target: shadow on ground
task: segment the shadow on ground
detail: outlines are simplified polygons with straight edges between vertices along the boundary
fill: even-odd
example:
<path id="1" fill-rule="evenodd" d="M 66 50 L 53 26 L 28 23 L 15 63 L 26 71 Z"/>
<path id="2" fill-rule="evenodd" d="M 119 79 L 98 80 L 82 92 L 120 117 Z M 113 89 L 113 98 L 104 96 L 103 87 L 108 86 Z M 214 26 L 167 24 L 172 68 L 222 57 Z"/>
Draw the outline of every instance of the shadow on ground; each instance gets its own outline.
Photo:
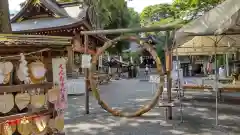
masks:
<path id="1" fill-rule="evenodd" d="M 163 108 L 156 107 L 152 110 L 141 117 L 131 118 L 126 118 L 114 117 L 100 108 L 93 97 L 90 97 L 90 114 L 84 114 L 84 96 L 78 97 L 69 97 L 69 105 L 67 110 L 65 114 L 65 130 L 67 134 L 72 135 L 141 135 L 229 135 L 240 135 L 240 111 L 239 106 L 225 105 L 219 105 L 219 122 L 220 126 L 216 127 L 215 124 L 215 105 L 212 103 L 205 103 L 192 100 L 187 101 L 183 103 L 183 123 L 181 123 L 181 112 L 178 102 L 173 109 L 173 120 L 165 120 L 165 109 Z M 135 97 L 129 96 L 131 93 L 126 94 L 127 99 L 122 99 L 120 104 L 120 99 L 116 96 L 124 96 L 122 95 L 115 95 L 115 98 L 110 94 L 101 96 L 108 101 L 111 106 L 122 110 L 132 111 L 140 107 L 148 101 L 149 101 L 152 94 L 146 94 L 146 91 L 143 91 L 146 96 L 139 96 Z M 107 93 L 111 90 L 107 90 L 101 93 Z M 127 105 L 127 109 L 121 107 L 126 107 Z M 124 86 L 127 87 L 133 87 L 131 86 Z M 116 99 L 116 102 L 112 101 Z M 109 96 L 112 97 L 105 98 Z"/>

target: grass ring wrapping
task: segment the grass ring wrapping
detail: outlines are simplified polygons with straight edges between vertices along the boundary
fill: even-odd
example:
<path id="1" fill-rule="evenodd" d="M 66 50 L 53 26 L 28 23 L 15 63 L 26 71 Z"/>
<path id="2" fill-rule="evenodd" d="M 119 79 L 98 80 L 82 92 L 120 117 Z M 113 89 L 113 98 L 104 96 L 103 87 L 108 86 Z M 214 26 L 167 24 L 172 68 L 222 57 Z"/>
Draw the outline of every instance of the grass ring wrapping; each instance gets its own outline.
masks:
<path id="1" fill-rule="evenodd" d="M 124 40 L 129 40 L 138 42 L 140 46 L 141 46 L 147 50 L 153 57 L 156 63 L 157 71 L 160 76 L 162 76 L 163 75 L 162 70 L 162 65 L 158 56 L 157 55 L 157 54 L 153 47 L 147 43 L 140 44 L 140 39 L 136 37 L 130 36 L 121 36 L 106 42 L 105 43 L 102 47 L 98 49 L 97 53 L 93 56 L 92 61 L 92 65 L 90 69 L 89 76 L 90 83 L 92 91 L 94 95 L 94 96 L 98 102 L 99 105 L 105 110 L 110 113 L 114 116 L 125 117 L 136 117 L 140 116 L 149 111 L 158 103 L 159 99 L 159 98 L 162 94 L 163 90 L 163 86 L 164 78 L 162 77 L 160 77 L 160 82 L 161 82 L 158 88 L 157 89 L 155 94 L 151 101 L 146 105 L 145 105 L 134 112 L 132 113 L 124 112 L 114 109 L 113 109 L 110 107 L 102 100 L 101 99 L 96 83 L 94 79 L 95 68 L 99 57 L 104 51 L 119 41 Z"/>

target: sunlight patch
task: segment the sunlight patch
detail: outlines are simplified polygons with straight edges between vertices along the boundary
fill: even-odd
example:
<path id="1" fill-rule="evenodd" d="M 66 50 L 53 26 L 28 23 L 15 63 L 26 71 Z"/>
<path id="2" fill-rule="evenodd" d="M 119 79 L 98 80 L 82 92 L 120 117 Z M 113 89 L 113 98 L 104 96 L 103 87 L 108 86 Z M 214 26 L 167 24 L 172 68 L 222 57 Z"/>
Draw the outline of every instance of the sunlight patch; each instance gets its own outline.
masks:
<path id="1" fill-rule="evenodd" d="M 149 112 L 145 114 L 143 115 L 145 116 L 160 116 L 162 114 L 155 112 Z"/>
<path id="2" fill-rule="evenodd" d="M 225 115 L 219 115 L 218 119 L 219 117 L 219 120 L 221 120 L 231 119 L 231 116 Z"/>
<path id="3" fill-rule="evenodd" d="M 205 108 L 196 108 L 197 111 L 209 111 L 209 109 Z"/>
<path id="4" fill-rule="evenodd" d="M 144 101 L 148 101 L 152 99 L 141 98 L 143 99 L 135 99 L 134 101 L 140 102 Z"/>
<path id="5" fill-rule="evenodd" d="M 136 127 L 140 125 L 139 123 L 129 123 L 130 126 Z"/>
<path id="6" fill-rule="evenodd" d="M 159 125 L 167 127 L 173 126 L 173 124 L 168 123 L 165 121 L 159 123 L 161 124 Z"/>
<path id="7" fill-rule="evenodd" d="M 186 132 L 175 130 L 169 130 L 169 132 L 170 132 L 177 135 L 184 134 Z"/>

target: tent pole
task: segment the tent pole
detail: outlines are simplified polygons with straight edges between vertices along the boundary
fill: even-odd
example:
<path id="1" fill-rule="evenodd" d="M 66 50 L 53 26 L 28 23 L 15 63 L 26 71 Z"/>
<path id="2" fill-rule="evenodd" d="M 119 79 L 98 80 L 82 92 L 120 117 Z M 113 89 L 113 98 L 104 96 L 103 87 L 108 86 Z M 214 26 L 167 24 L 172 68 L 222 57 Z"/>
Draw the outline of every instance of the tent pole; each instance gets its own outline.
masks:
<path id="1" fill-rule="evenodd" d="M 217 45 L 217 40 L 214 45 L 215 60 L 215 85 L 214 83 L 215 87 L 215 93 L 216 107 L 216 113 L 215 111 L 216 115 L 216 126 L 218 126 L 218 81 L 217 66 L 217 51 L 216 53 Z"/>
<path id="2" fill-rule="evenodd" d="M 227 51 L 225 59 L 226 65 L 226 72 L 228 78 L 229 75 L 229 63 L 228 56 L 229 58 L 229 53 Z"/>
<path id="3" fill-rule="evenodd" d="M 182 94 L 183 90 L 180 85 L 181 85 L 180 82 L 180 72 L 179 74 L 180 65 L 178 53 L 178 47 L 176 47 L 176 52 L 175 50 L 176 54 L 177 68 L 177 78 L 178 92 L 179 96 L 180 106 L 181 119 L 181 123 L 183 123 L 183 116 L 182 101 Z"/>
<path id="4" fill-rule="evenodd" d="M 225 59 L 226 63 L 226 67 L 227 77 L 230 75 L 229 72 L 229 52 L 227 52 L 226 55 Z M 230 46 L 230 43 L 228 41 L 228 46 Z"/>
<path id="5" fill-rule="evenodd" d="M 221 39 L 217 39 L 217 36 L 216 38 L 214 46 L 215 60 L 215 94 L 216 98 L 215 96 L 216 102 L 216 126 L 218 126 L 218 98 L 219 94 L 218 83 L 218 79 L 217 64 L 217 44 L 221 41 L 224 36 L 223 34 L 220 38 Z"/>

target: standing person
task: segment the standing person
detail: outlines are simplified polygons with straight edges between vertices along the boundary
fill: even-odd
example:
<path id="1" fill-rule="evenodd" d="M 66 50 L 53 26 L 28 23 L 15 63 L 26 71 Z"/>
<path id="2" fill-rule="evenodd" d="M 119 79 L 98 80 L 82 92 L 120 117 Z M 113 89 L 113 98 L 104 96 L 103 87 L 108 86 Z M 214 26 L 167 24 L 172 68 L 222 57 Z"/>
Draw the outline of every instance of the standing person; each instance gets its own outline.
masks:
<path id="1" fill-rule="evenodd" d="M 207 71 L 208 75 L 212 73 L 212 63 L 208 62 L 207 67 Z"/>
<path id="2" fill-rule="evenodd" d="M 221 78 L 225 78 L 226 76 L 225 77 L 226 73 L 225 75 L 225 70 L 223 65 L 221 65 L 219 69 L 219 77 Z"/>
<path id="3" fill-rule="evenodd" d="M 146 63 L 145 71 L 145 75 L 148 76 L 149 70 L 149 68 L 147 64 Z"/>

